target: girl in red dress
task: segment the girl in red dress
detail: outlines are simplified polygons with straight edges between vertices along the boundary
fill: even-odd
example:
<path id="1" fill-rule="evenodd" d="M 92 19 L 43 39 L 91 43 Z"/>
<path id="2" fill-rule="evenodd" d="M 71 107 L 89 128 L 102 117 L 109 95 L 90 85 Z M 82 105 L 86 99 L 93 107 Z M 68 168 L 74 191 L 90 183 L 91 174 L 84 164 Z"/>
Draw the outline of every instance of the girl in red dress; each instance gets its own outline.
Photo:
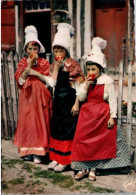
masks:
<path id="1" fill-rule="evenodd" d="M 55 88 L 53 104 L 53 110 L 52 123 L 50 143 L 49 156 L 52 161 L 47 168 L 52 169 L 56 172 L 62 172 L 67 166 L 71 164 L 71 160 L 70 159 L 73 139 L 76 127 L 79 109 L 79 103 L 76 97 L 77 93 L 75 86 L 77 82 L 80 83 L 84 78 L 83 73 L 78 63 L 70 57 L 69 50 L 70 52 L 71 37 L 69 36 L 73 33 L 73 29 L 71 25 L 64 23 L 58 24 L 58 31 L 55 36 L 53 44 L 53 48 L 55 59 L 55 63 L 52 64 L 52 70 L 54 69 L 54 65 L 58 63 L 61 64 L 61 68 L 59 70 L 57 81 Z"/>
<path id="2" fill-rule="evenodd" d="M 81 108 L 79 116 L 75 135 L 73 143 L 71 159 L 72 161 L 72 168 L 78 171 L 74 177 L 76 180 L 81 179 L 86 175 L 90 174 L 89 175 L 88 179 L 92 181 L 96 180 L 95 172 L 97 168 L 101 169 L 121 167 L 130 166 L 130 161 L 128 153 L 128 149 L 126 144 L 122 133 L 119 127 L 117 136 L 117 125 L 116 120 L 117 104 L 113 81 L 110 77 L 103 73 L 103 71 L 106 66 L 105 57 L 102 51 L 106 46 L 107 42 L 102 39 L 97 37 L 93 39 L 92 44 L 93 47 L 91 51 L 86 60 L 87 75 L 84 87 L 81 90 L 82 96 L 78 95 L 78 99 L 82 101 L 86 99 Z"/>
<path id="3" fill-rule="evenodd" d="M 50 122 L 52 111 L 52 100 L 51 95 L 47 87 L 50 86 L 49 85 L 53 87 L 55 85 L 59 66 L 55 66 L 53 75 L 49 78 L 50 66 L 49 62 L 45 59 L 38 57 L 38 53 L 44 53 L 45 49 L 38 39 L 37 34 L 37 29 L 33 26 L 27 26 L 25 29 L 26 36 L 25 37 L 25 41 L 24 50 L 28 57 L 24 57 L 19 63 L 16 71 L 15 76 L 17 83 L 17 85 L 20 91 L 19 98 L 19 113 L 17 127 L 15 134 L 14 140 L 14 144 L 17 145 L 21 156 L 24 157 L 24 160 L 34 160 L 35 163 L 40 163 L 41 161 L 40 156 L 44 156 L 49 149 L 50 126 Z"/>

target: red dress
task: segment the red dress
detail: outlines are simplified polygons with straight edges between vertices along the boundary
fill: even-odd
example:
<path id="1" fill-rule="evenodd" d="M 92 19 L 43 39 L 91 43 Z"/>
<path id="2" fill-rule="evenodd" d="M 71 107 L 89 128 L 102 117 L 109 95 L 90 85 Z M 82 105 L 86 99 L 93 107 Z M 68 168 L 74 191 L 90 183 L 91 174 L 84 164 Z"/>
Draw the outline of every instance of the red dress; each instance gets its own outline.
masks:
<path id="1" fill-rule="evenodd" d="M 104 101 L 103 99 L 104 89 L 104 85 L 96 85 L 93 91 L 91 85 L 88 92 L 87 101 L 82 105 L 78 120 L 78 122 L 74 139 L 73 143 L 71 159 L 73 161 L 85 161 L 100 160 L 105 159 L 116 158 L 116 143 L 117 129 L 117 125 L 116 123 L 112 129 L 108 129 L 107 127 L 107 123 L 110 117 L 110 110 L 108 102 Z"/>
<path id="2" fill-rule="evenodd" d="M 19 85 L 18 80 L 24 70 L 27 66 L 27 58 L 23 58 L 19 63 L 15 74 L 15 78 L 16 78 L 18 86 L 20 90 L 19 101 L 19 113 L 17 127 L 14 139 L 14 144 L 18 146 L 21 152 L 21 156 L 24 156 L 30 154 L 45 155 L 48 150 L 49 146 L 50 128 L 51 111 L 52 107 L 52 102 L 51 95 L 45 84 L 39 80 L 36 76 L 28 76 L 24 85 Z M 32 68 L 38 72 L 39 72 L 44 75 L 48 76 L 49 74 L 49 70 L 50 66 L 47 60 L 40 58 L 38 58 L 37 62 L 37 66 L 33 66 Z M 24 151 L 20 149 L 25 148 Z"/>

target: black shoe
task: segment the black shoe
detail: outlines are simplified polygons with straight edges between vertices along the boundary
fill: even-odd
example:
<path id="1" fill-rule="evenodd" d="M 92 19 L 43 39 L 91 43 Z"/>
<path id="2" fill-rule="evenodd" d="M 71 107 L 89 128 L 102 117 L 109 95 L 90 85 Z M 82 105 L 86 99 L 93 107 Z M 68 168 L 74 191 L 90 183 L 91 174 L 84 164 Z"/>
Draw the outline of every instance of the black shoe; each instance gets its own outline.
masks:
<path id="1" fill-rule="evenodd" d="M 26 155 L 24 158 L 25 161 L 31 161 L 32 159 L 32 155 Z"/>

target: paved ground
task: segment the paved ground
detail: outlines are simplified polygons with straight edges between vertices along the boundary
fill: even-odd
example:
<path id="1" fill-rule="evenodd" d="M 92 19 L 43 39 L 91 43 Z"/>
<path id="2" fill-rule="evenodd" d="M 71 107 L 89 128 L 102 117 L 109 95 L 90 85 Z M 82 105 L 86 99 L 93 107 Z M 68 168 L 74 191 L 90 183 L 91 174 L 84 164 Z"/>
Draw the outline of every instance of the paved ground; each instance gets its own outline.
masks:
<path id="1" fill-rule="evenodd" d="M 136 175 L 132 174 L 132 175 L 125 174 L 120 172 L 117 170 L 111 171 L 112 170 L 102 173 L 98 176 L 97 177 L 97 181 L 93 182 L 93 185 L 98 187 L 108 188 L 112 189 L 116 191 L 116 193 L 123 193 L 136 194 Z M 17 148 L 13 145 L 12 141 L 2 140 L 2 155 L 12 159 L 18 159 L 20 158 L 18 152 L 17 153 Z M 69 175 L 73 176 L 73 171 L 68 171 L 63 173 L 65 175 Z M 44 167 L 47 171 L 47 165 L 43 164 L 39 165 L 38 166 Z"/>

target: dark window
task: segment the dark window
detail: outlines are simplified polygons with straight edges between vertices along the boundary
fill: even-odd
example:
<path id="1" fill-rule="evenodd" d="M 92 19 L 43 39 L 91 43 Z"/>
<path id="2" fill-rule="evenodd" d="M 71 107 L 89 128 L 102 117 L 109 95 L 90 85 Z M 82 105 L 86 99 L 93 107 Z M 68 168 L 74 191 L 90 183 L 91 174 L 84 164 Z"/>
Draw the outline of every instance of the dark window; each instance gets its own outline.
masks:
<path id="1" fill-rule="evenodd" d="M 25 4 L 26 10 L 39 10 L 46 9 L 50 9 L 50 0 L 45 0 L 47 1 L 43 0 L 45 1 L 26 1 Z"/>
<path id="2" fill-rule="evenodd" d="M 126 0 L 95 0 L 93 1 L 96 8 L 104 8 L 102 7 L 106 8 L 106 6 L 110 7 L 108 6 L 115 7 L 125 7 L 126 5 Z"/>

